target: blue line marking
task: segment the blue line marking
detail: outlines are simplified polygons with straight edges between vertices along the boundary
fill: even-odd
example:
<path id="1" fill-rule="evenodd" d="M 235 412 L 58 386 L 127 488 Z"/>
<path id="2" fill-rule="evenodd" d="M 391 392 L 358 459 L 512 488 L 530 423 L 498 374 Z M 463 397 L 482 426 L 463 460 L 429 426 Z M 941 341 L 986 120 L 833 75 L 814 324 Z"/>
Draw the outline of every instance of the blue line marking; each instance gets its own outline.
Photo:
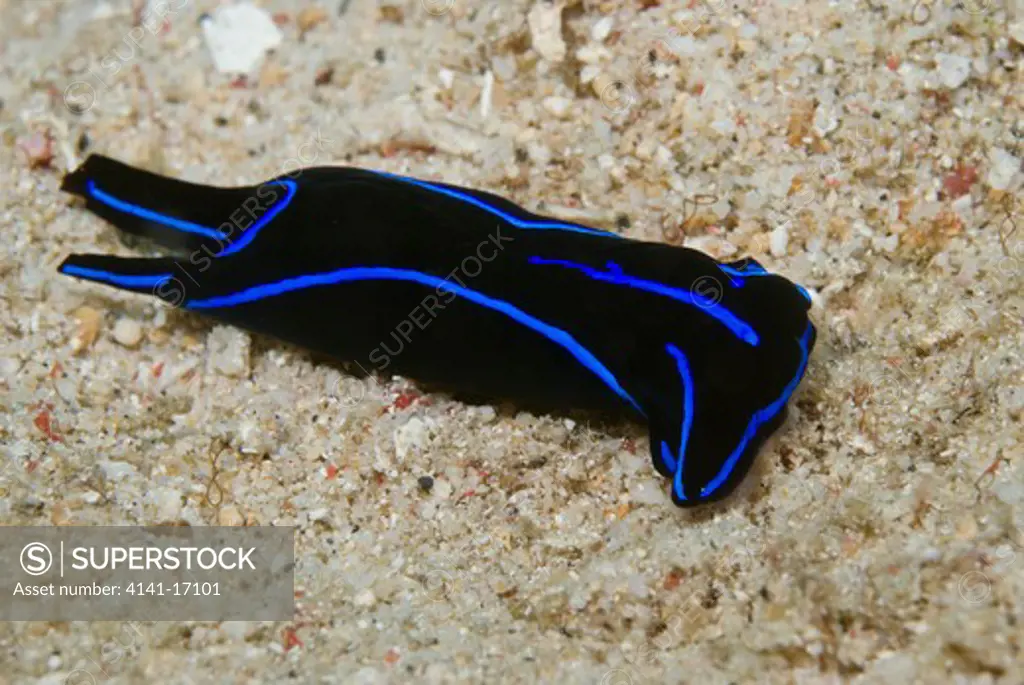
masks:
<path id="1" fill-rule="evenodd" d="M 89 180 L 87 184 L 87 191 L 95 199 L 119 211 L 182 231 L 192 233 L 219 240 L 225 237 L 221 232 L 211 228 L 165 215 L 121 200 L 99 189 L 93 181 Z"/>
<path id="2" fill-rule="evenodd" d="M 430 191 L 456 199 L 479 208 L 492 214 L 520 229 L 539 230 L 561 230 L 607 237 L 622 238 L 617 234 L 602 230 L 571 224 L 559 222 L 540 222 L 521 219 L 501 210 L 474 196 L 417 179 L 381 171 L 373 172 L 389 178 L 403 181 Z"/>
<path id="3" fill-rule="evenodd" d="M 732 284 L 736 287 L 743 287 L 745 284 L 745 278 L 749 276 L 768 275 L 768 273 L 762 269 L 755 271 L 741 270 L 722 264 L 718 264 L 719 269 L 727 276 Z"/>
<path id="4" fill-rule="evenodd" d="M 720 264 L 719 267 L 726 276 L 733 287 L 739 288 L 745 286 L 746 282 L 742 274 L 734 270 L 729 269 Z"/>
<path id="5" fill-rule="evenodd" d="M 95 199 L 119 211 L 174 229 L 203 236 L 221 242 L 230 238 L 219 230 L 180 219 L 121 200 L 98 188 L 93 180 L 88 180 L 87 185 L 87 192 Z M 298 186 L 293 180 L 274 181 L 276 185 L 285 187 L 287 191 L 286 197 L 279 201 L 266 212 L 236 240 L 232 242 L 217 256 L 219 257 L 235 253 L 249 245 L 255 238 L 258 232 L 281 213 L 291 202 L 297 191 Z"/>
<path id="6" fill-rule="evenodd" d="M 754 438 L 760 426 L 774 418 L 783 408 L 795 391 L 805 372 L 808 361 L 808 344 L 811 333 L 811 324 L 809 323 L 798 343 L 801 351 L 801 360 L 795 376 L 785 388 L 779 398 L 769 405 L 755 412 L 750 421 L 739 443 L 732 453 L 728 456 L 718 474 L 701 489 L 701 497 L 708 497 L 720 487 L 729 477 L 750 441 Z"/>
<path id="7" fill-rule="evenodd" d="M 151 275 L 127 275 L 72 265 L 67 265 L 59 269 L 62 273 L 83 278 L 94 281 L 103 282 L 127 288 L 135 288 L 156 287 L 171 278 L 171 273 Z"/>
<path id="8" fill-rule="evenodd" d="M 432 287 L 442 287 L 475 303 L 501 313 L 539 333 L 568 351 L 586 368 L 596 375 L 613 391 L 637 410 L 643 416 L 647 415 L 640 406 L 620 384 L 611 371 L 570 334 L 538 319 L 509 303 L 450 282 L 445 279 L 416 271 L 389 267 L 352 267 L 328 272 L 309 274 L 251 287 L 229 295 L 191 301 L 185 305 L 187 309 L 200 310 L 234 306 L 306 288 L 349 282 L 373 280 L 391 280 L 412 282 Z"/>
<path id="9" fill-rule="evenodd" d="M 578 270 L 595 280 L 632 287 L 668 297 L 675 300 L 698 307 L 705 313 L 723 324 L 742 341 L 752 346 L 757 346 L 760 338 L 751 326 L 737 317 L 721 304 L 696 293 L 672 287 L 659 283 L 626 275 L 617 265 L 607 271 L 602 271 L 580 264 L 564 260 L 553 260 L 534 256 L 527 259 L 531 264 L 552 265 Z"/>
<path id="10" fill-rule="evenodd" d="M 217 257 L 221 257 L 235 253 L 247 247 L 255 238 L 258 232 L 267 225 L 275 218 L 291 203 L 298 189 L 296 182 L 290 180 L 276 181 L 275 184 L 286 188 L 287 194 L 285 198 L 279 201 L 261 216 L 254 224 L 244 231 L 241 236 L 220 253 Z"/>
<path id="11" fill-rule="evenodd" d="M 675 473 L 677 468 L 676 460 L 672 454 L 669 446 L 665 441 L 661 441 L 661 457 L 667 468 L 671 472 Z"/>
<path id="12" fill-rule="evenodd" d="M 739 269 L 723 264 L 718 264 L 719 269 L 729 277 L 731 283 L 736 287 L 743 287 L 746 283 L 746 277 L 767 276 L 773 275 L 761 266 L 751 261 L 745 265 L 744 269 Z"/>
<path id="13" fill-rule="evenodd" d="M 742 278 L 750 276 L 755 276 L 772 275 L 762 267 L 751 262 L 742 270 L 723 264 L 719 264 L 720 270 L 727 274 Z"/>
<path id="14" fill-rule="evenodd" d="M 751 264 L 744 270 L 739 270 L 719 263 L 719 269 L 728 276 L 735 287 L 744 287 L 746 277 L 767 276 L 774 275 L 761 267 Z M 808 291 L 804 287 L 794 282 L 793 284 L 801 295 L 810 303 L 812 299 Z"/>
<path id="15" fill-rule="evenodd" d="M 689 437 L 692 427 L 694 411 L 693 390 L 694 383 L 687 357 L 678 347 L 670 343 L 665 346 L 667 350 L 675 359 L 683 388 L 683 397 L 682 422 L 678 463 L 674 471 L 673 486 L 678 497 L 683 501 L 687 499 L 684 493 L 683 472 Z"/>

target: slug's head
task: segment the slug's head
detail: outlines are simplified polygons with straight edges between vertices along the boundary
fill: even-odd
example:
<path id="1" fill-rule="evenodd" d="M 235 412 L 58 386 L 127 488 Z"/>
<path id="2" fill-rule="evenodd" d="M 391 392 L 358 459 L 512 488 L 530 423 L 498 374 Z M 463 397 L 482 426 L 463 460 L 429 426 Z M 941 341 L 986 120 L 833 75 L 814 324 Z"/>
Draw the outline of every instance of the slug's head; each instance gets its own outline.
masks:
<path id="1" fill-rule="evenodd" d="M 724 498 L 738 486 L 753 463 L 759 449 L 785 419 L 787 405 L 804 374 L 817 333 L 809 318 L 811 300 L 807 290 L 783 277 L 769 273 L 752 258 L 721 265 L 723 291 L 714 317 L 732 331 L 729 336 L 685 337 L 665 345 L 661 375 L 667 378 L 649 414 L 652 453 L 657 470 L 672 479 L 672 499 L 677 506 L 688 507 Z"/>

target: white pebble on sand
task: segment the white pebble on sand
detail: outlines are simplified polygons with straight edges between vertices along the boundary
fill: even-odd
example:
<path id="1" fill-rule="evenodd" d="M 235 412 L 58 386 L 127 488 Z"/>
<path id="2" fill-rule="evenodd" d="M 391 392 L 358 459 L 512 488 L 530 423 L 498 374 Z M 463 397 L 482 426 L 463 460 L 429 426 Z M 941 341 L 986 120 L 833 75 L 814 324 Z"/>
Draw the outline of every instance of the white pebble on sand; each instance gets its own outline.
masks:
<path id="1" fill-rule="evenodd" d="M 562 15 L 565 3 L 561 2 L 553 3 L 541 0 L 534 4 L 527 17 L 531 35 L 533 48 L 545 59 L 552 62 L 560 62 L 564 60 L 568 49 L 562 37 Z"/>
<path id="2" fill-rule="evenodd" d="M 449 498 L 452 492 L 451 484 L 445 480 L 438 479 L 435 482 L 432 493 L 435 497 L 441 500 L 445 500 Z"/>
<path id="3" fill-rule="evenodd" d="M 1011 23 L 1008 27 L 1009 36 L 1020 45 L 1024 45 L 1024 19 Z"/>
<path id="4" fill-rule="evenodd" d="M 250 454 L 257 454 L 270 453 L 274 445 L 270 435 L 260 426 L 258 422 L 252 419 L 247 419 L 242 421 L 238 429 L 238 437 L 240 441 L 240 448 L 243 453 Z"/>
<path id="5" fill-rule="evenodd" d="M 250 338 L 248 334 L 238 329 L 226 326 L 215 326 L 211 331 L 208 337 L 207 342 L 209 353 L 208 362 L 211 370 L 228 377 L 241 377 L 246 375 L 249 367 L 250 345 Z"/>
<path id="6" fill-rule="evenodd" d="M 551 96 L 544 99 L 543 104 L 546 110 L 553 115 L 561 119 L 567 118 L 571 109 L 572 101 L 567 98 L 559 96 Z"/>
<path id="7" fill-rule="evenodd" d="M 430 425 L 418 417 L 414 417 L 394 431 L 394 440 L 396 457 L 400 463 L 411 453 L 417 452 L 423 448 L 429 437 Z"/>
<path id="8" fill-rule="evenodd" d="M 957 55 L 945 53 L 940 53 L 935 56 L 936 68 L 942 85 L 951 89 L 956 89 L 966 82 L 970 74 L 970 59 Z"/>
<path id="9" fill-rule="evenodd" d="M 605 16 L 595 23 L 591 30 L 591 39 L 597 42 L 602 42 L 610 35 L 614 22 L 613 16 Z"/>
<path id="10" fill-rule="evenodd" d="M 839 122 L 834 109 L 830 106 L 822 104 L 817 107 L 814 114 L 813 124 L 815 132 L 821 137 L 825 137 L 830 133 L 838 128 Z"/>
<path id="11" fill-rule="evenodd" d="M 1008 190 L 1015 185 L 1015 177 L 1019 174 L 1021 167 L 1021 161 L 1002 148 L 992 148 L 989 157 L 990 166 L 986 181 L 989 186 L 997 190 Z"/>
<path id="12" fill-rule="evenodd" d="M 372 590 L 368 589 L 362 589 L 355 597 L 353 601 L 356 606 L 365 608 L 372 607 L 376 602 L 376 598 Z"/>
<path id="13" fill-rule="evenodd" d="M 248 3 L 220 6 L 202 24 L 203 35 L 217 71 L 223 74 L 247 74 L 258 68 L 267 52 L 281 44 L 284 37 L 267 11 Z"/>
<path id="14" fill-rule="evenodd" d="M 169 487 L 158 487 L 147 493 L 146 500 L 155 507 L 155 519 L 159 521 L 170 521 L 177 520 L 180 516 L 182 509 L 182 495 L 180 491 Z"/>
<path id="15" fill-rule="evenodd" d="M 788 248 L 789 240 L 788 224 L 783 223 L 774 228 L 770 235 L 769 241 L 770 241 L 769 247 L 772 255 L 777 258 L 785 256 Z"/>
<path id="16" fill-rule="evenodd" d="M 453 87 L 455 75 L 454 72 L 447 68 L 443 68 L 438 71 L 438 78 L 445 90 L 449 90 Z"/>
<path id="17" fill-rule="evenodd" d="M 141 325 L 137 321 L 127 318 L 120 318 L 115 324 L 113 331 L 113 337 L 121 345 L 132 348 L 138 345 L 142 339 L 143 334 Z"/>
<path id="18" fill-rule="evenodd" d="M 105 460 L 98 462 L 98 466 L 106 479 L 114 481 L 136 475 L 137 471 L 133 465 L 129 463 L 120 461 Z"/>

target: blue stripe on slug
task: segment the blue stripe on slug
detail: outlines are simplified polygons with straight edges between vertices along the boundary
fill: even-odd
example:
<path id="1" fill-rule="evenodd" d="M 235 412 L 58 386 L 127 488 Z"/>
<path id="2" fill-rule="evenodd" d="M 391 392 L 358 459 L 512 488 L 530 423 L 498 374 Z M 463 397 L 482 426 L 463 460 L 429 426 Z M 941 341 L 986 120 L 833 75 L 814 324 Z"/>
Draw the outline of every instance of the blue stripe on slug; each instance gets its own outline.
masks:
<path id="1" fill-rule="evenodd" d="M 742 341 L 752 346 L 757 346 L 760 338 L 751 326 L 737 317 L 723 305 L 691 291 L 676 288 L 652 281 L 626 275 L 619 266 L 613 263 L 608 264 L 608 271 L 602 271 L 570 261 L 549 259 L 533 256 L 528 259 L 531 264 L 560 266 L 580 271 L 595 280 L 636 288 L 667 297 L 683 303 L 695 306 L 724 325 Z"/>
<path id="2" fill-rule="evenodd" d="M 232 243 L 217 256 L 221 257 L 235 253 L 245 248 L 253 241 L 260 230 L 268 224 L 291 203 L 298 189 L 297 184 L 291 180 L 275 181 L 275 185 L 286 187 L 287 193 L 286 197 L 279 201 L 263 214 L 254 224 L 244 231 L 240 237 Z"/>
<path id="3" fill-rule="evenodd" d="M 781 395 L 772 403 L 754 413 L 738 445 L 726 459 L 717 475 L 704 486 L 701 491 L 701 497 L 707 497 L 713 493 L 727 480 L 749 443 L 755 436 L 759 427 L 774 418 L 784 407 L 796 389 L 806 370 L 809 355 L 808 346 L 812 332 L 812 326 L 809 322 L 804 333 L 798 342 L 801 353 L 801 358 L 797 371 L 792 379 L 785 387 Z"/>
<path id="4" fill-rule="evenodd" d="M 235 306 L 302 289 L 351 282 L 379 280 L 405 281 L 448 290 L 470 301 L 498 312 L 539 333 L 568 351 L 586 368 L 597 376 L 614 392 L 642 415 L 647 416 L 639 404 L 621 385 L 612 372 L 570 334 L 538 319 L 509 303 L 453 283 L 443 278 L 412 270 L 387 267 L 351 267 L 328 272 L 305 275 L 250 287 L 229 295 L 191 301 L 185 305 L 187 309 L 202 310 Z"/>
<path id="5" fill-rule="evenodd" d="M 562 222 L 542 222 L 520 219 L 474 196 L 417 179 L 381 171 L 375 171 L 380 175 L 412 184 L 430 191 L 450 197 L 484 210 L 521 229 L 538 230 L 560 230 L 609 237 L 621 238 L 621 236 L 610 232 Z"/>
<path id="6" fill-rule="evenodd" d="M 151 275 L 132 275 L 118 274 L 107 271 L 71 265 L 65 265 L 59 270 L 65 274 L 83 278 L 94 281 L 102 282 L 131 289 L 136 288 L 156 287 L 172 277 L 170 273 Z"/>
<path id="7" fill-rule="evenodd" d="M 117 210 L 180 231 L 196 234 L 222 242 L 230 238 L 219 230 L 177 218 L 124 201 L 98 188 L 94 181 L 90 180 L 86 184 L 86 190 L 92 198 Z M 224 256 L 235 253 L 243 249 L 253 241 L 260 230 L 268 224 L 289 205 L 297 192 L 298 186 L 293 180 L 274 181 L 274 184 L 286 188 L 287 194 L 285 198 L 277 202 L 267 211 L 235 241 L 231 242 L 217 257 Z"/>
<path id="8" fill-rule="evenodd" d="M 764 268 L 757 265 L 752 264 L 741 270 L 724 264 L 719 264 L 720 270 L 727 274 L 740 278 L 751 276 L 771 275 Z"/>
<path id="9" fill-rule="evenodd" d="M 185 232 L 192 233 L 219 240 L 224 238 L 223 234 L 217 230 L 191 222 L 179 219 L 123 201 L 99 189 L 93 181 L 89 180 L 86 185 L 87 191 L 92 198 L 119 211 L 169 227 Z"/>
<path id="10" fill-rule="evenodd" d="M 743 287 L 745 284 L 745 278 L 750 277 L 765 276 L 769 276 L 773 275 L 762 267 L 752 264 L 743 270 L 739 270 L 723 264 L 719 264 L 719 269 L 729 277 L 731 283 L 737 287 Z M 801 295 L 810 303 L 812 299 L 808 291 L 801 285 L 794 282 L 793 284 Z"/>
<path id="11" fill-rule="evenodd" d="M 688 443 L 693 421 L 694 410 L 693 391 L 694 384 L 687 356 L 677 347 L 670 343 L 666 345 L 667 351 L 673 356 L 676 362 L 682 385 L 683 395 L 682 421 L 678 461 L 673 469 L 674 473 L 673 486 L 679 499 L 685 501 L 684 486 L 682 477 Z M 665 446 L 663 442 L 663 452 Z"/>
<path id="12" fill-rule="evenodd" d="M 661 441 L 661 450 L 660 452 L 662 461 L 670 472 L 675 473 L 677 468 L 677 463 L 674 456 L 672 454 L 669 446 L 665 441 Z"/>

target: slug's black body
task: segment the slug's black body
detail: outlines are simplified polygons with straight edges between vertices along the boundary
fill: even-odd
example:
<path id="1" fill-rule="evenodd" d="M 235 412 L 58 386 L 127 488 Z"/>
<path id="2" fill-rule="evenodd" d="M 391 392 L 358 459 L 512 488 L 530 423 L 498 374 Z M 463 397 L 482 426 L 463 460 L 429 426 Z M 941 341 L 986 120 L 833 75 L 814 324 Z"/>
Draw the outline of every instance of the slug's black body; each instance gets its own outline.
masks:
<path id="1" fill-rule="evenodd" d="M 535 405 L 602 410 L 648 423 L 655 468 L 673 481 L 673 500 L 682 507 L 725 497 L 743 477 L 758 448 L 783 420 L 786 405 L 804 372 L 816 333 L 808 318 L 809 300 L 804 289 L 748 260 L 724 264 L 694 250 L 624 239 L 614 234 L 537 215 L 489 193 L 353 168 L 311 168 L 256 186 L 232 189 L 212 188 L 162 177 L 95 155 L 64 179 L 63 190 L 85 197 L 87 208 L 126 232 L 151 239 L 177 255 L 152 259 L 73 254 L 60 266 L 62 273 L 157 297 L 234 325 L 274 336 L 333 357 L 358 363 L 366 370 L 394 373 L 467 393 Z"/>

